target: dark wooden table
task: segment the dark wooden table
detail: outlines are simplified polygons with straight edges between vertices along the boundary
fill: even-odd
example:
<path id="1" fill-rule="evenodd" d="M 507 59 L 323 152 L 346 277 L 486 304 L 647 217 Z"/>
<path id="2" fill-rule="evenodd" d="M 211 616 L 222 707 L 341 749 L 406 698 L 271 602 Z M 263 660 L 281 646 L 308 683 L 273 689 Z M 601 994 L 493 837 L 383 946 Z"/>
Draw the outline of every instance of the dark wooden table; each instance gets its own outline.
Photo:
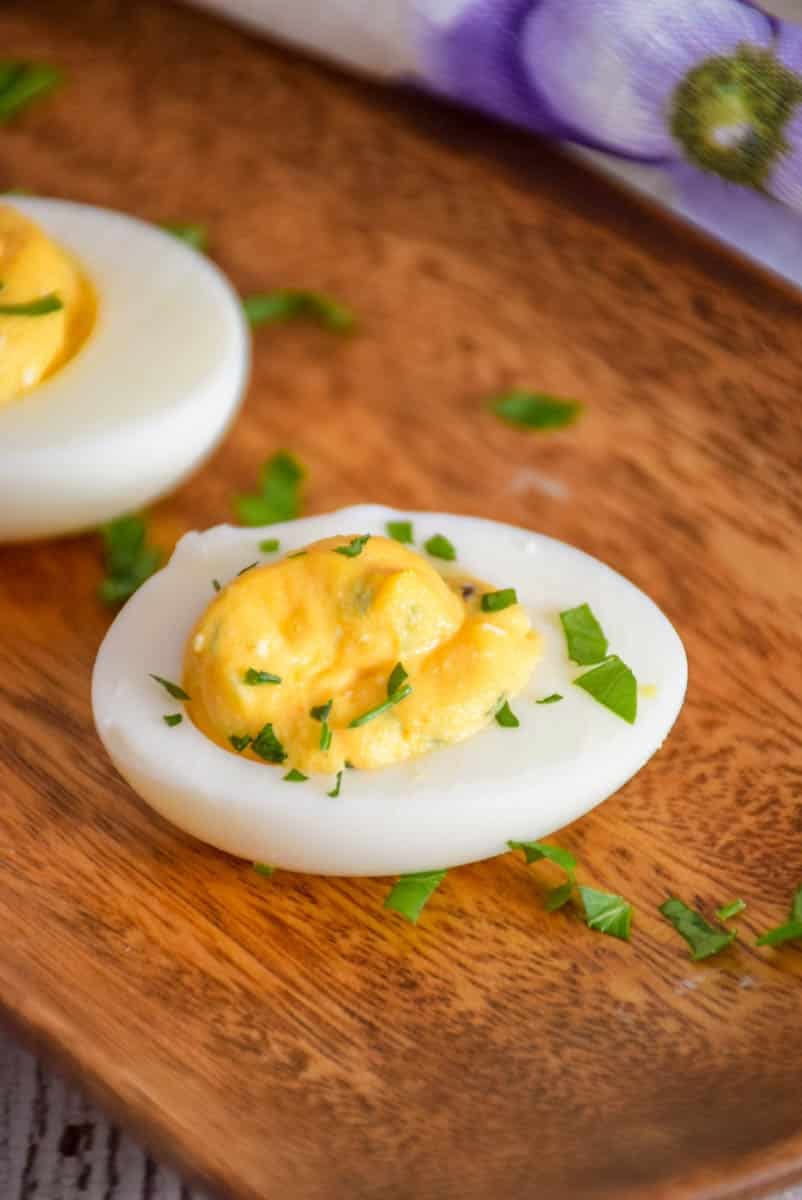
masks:
<path id="1" fill-rule="evenodd" d="M 597 886 L 626 893 L 638 911 L 631 945 L 590 933 L 575 912 L 544 913 L 539 878 L 510 857 L 453 872 L 415 929 L 380 909 L 386 882 L 279 877 L 272 883 L 160 823 L 113 773 L 91 729 L 88 678 L 109 615 L 95 604 L 99 551 L 93 536 L 0 551 L 0 1004 L 17 1027 L 156 1147 L 237 1200 L 479 1200 L 754 1196 L 802 1175 L 800 949 L 755 950 L 753 933 L 781 920 L 800 877 L 800 698 L 802 369 L 799 299 L 533 141 L 415 98 L 394 97 L 262 45 L 195 13 L 151 0 L 10 0 L 0 11 L 2 52 L 54 59 L 70 71 L 63 91 L 1 134 L 0 184 L 122 208 L 150 219 L 205 220 L 215 256 L 243 291 L 290 285 L 329 291 L 361 314 L 362 334 L 346 342 L 303 325 L 259 332 L 251 393 L 235 431 L 210 465 L 154 513 L 154 537 L 167 547 L 182 530 L 219 522 L 270 451 L 288 446 L 309 465 L 308 512 L 365 499 L 478 513 L 530 526 L 582 546 L 628 574 L 663 606 L 685 637 L 692 669 L 688 705 L 666 748 L 622 793 L 561 835 Z M 671 890 L 707 910 L 739 893 L 749 901 L 738 947 L 698 967 L 656 911 Z M 588 414 L 573 430 L 539 440 L 502 426 L 482 406 L 487 394 L 514 384 L 582 397 Z"/>

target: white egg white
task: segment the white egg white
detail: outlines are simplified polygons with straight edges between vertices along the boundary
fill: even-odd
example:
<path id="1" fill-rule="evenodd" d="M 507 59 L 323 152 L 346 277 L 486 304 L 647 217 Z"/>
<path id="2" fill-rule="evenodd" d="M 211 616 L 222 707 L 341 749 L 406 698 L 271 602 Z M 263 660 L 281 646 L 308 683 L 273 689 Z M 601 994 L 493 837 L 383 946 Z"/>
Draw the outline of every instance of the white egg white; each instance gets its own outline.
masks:
<path id="1" fill-rule="evenodd" d="M 588 811 L 622 786 L 658 750 L 681 708 L 688 675 L 682 642 L 664 615 L 639 589 L 599 561 L 563 543 L 526 530 L 481 519 L 434 513 L 404 513 L 376 506 L 360 506 L 258 530 L 222 526 L 183 537 L 168 565 L 146 583 L 118 615 L 99 651 L 93 675 L 93 711 L 98 732 L 117 769 L 151 806 L 182 829 L 232 854 L 291 870 L 337 875 L 382 875 L 448 867 L 502 853 L 508 840 L 538 839 Z M 149 671 L 178 682 L 187 635 L 213 596 L 213 578 L 224 583 L 257 557 L 267 561 L 334 534 L 384 533 L 387 520 L 412 519 L 418 548 L 435 533 L 443 533 L 457 548 L 459 569 L 501 587 L 513 586 L 544 641 L 544 654 L 524 692 L 512 701 L 520 729 L 492 725 L 469 740 L 385 770 L 344 772 L 339 798 L 328 797 L 334 778 L 314 776 L 304 783 L 283 782 L 284 770 L 232 754 L 212 743 L 189 721 L 168 729 L 161 716 L 180 708 L 148 675 Z M 649 687 L 650 698 L 640 697 L 637 721 L 631 726 L 571 683 L 582 670 L 569 662 L 558 613 L 584 602 L 590 603 L 615 651 Z M 259 555 L 258 543 L 267 536 L 281 539 L 279 555 Z M 561 702 L 539 706 L 535 701 L 557 691 L 565 697 Z"/>
<path id="2" fill-rule="evenodd" d="M 78 259 L 97 291 L 99 306 L 96 328 L 75 356 L 28 394 L 0 409 L 0 541 L 14 541 L 80 531 L 146 504 L 175 487 L 219 442 L 236 412 L 249 372 L 250 340 L 240 301 L 227 280 L 211 261 L 161 229 L 117 212 L 59 200 L 15 197 L 6 199 Z"/>

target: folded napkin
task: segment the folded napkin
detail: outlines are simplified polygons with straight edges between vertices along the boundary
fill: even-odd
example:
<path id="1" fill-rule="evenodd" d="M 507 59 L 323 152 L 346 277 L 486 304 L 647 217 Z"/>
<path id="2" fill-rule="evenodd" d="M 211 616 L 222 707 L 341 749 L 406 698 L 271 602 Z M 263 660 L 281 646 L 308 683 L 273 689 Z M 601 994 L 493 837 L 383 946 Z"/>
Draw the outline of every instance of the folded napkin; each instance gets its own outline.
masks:
<path id="1" fill-rule="evenodd" d="M 271 35 L 374 76 L 415 85 L 574 146 L 597 163 L 798 284 L 802 284 L 802 27 L 788 16 L 802 17 L 802 0 L 775 0 L 770 13 L 747 0 L 198 0 L 203 5 Z"/>

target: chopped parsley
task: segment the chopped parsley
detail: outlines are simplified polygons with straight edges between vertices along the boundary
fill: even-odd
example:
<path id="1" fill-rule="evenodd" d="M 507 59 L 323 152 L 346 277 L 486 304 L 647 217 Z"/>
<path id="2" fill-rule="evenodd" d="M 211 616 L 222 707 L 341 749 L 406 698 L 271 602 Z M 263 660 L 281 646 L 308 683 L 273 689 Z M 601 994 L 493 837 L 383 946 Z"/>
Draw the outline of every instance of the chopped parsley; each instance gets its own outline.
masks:
<path id="1" fill-rule="evenodd" d="M 481 607 L 482 611 L 491 613 L 501 611 L 518 603 L 516 591 L 513 587 L 483 594 L 481 598 Z"/>
<path id="2" fill-rule="evenodd" d="M 163 716 L 163 720 L 166 725 L 170 727 L 174 727 L 182 723 L 183 717 L 181 713 L 175 713 L 173 714 L 167 714 Z"/>
<path id="3" fill-rule="evenodd" d="M 343 772 L 341 769 L 337 774 L 334 788 L 326 794 L 332 798 L 337 798 L 340 793 Z"/>
<path id="4" fill-rule="evenodd" d="M 265 525 L 294 519 L 300 515 L 300 491 L 305 472 L 299 461 L 286 451 L 279 451 L 266 461 L 261 470 L 258 492 L 236 496 L 234 500 L 234 508 L 241 523 L 251 526 Z"/>
<path id="5" fill-rule="evenodd" d="M 403 520 L 401 521 L 388 521 L 385 526 L 388 536 L 398 542 L 404 544 L 413 544 L 414 539 L 412 522 Z"/>
<path id="6" fill-rule="evenodd" d="M 630 724 L 635 722 L 637 714 L 637 682 L 630 668 L 616 655 L 612 655 L 599 665 L 575 679 L 574 684 L 589 693 L 593 698 Z"/>
<path id="7" fill-rule="evenodd" d="M 520 721 L 511 709 L 508 701 L 505 700 L 495 713 L 495 719 L 498 725 L 507 728 L 518 728 L 520 725 Z"/>
<path id="8" fill-rule="evenodd" d="M 608 642 L 598 621 L 586 602 L 572 609 L 560 612 L 560 619 L 565 635 L 569 659 L 580 665 L 589 665 L 598 663 L 607 657 L 608 649 Z"/>
<path id="9" fill-rule="evenodd" d="M 162 229 L 185 243 L 200 253 L 205 253 L 208 247 L 208 232 L 203 224 L 166 221 L 159 224 Z"/>
<path id="10" fill-rule="evenodd" d="M 259 550 L 263 553 L 273 553 L 278 551 L 280 547 L 280 543 L 279 539 L 272 538 L 270 539 L 265 539 L 259 543 Z"/>
<path id="11" fill-rule="evenodd" d="M 180 686 L 157 675 L 150 673 L 149 677 L 161 685 L 168 693 L 172 698 L 183 701 L 190 701 L 190 696 Z"/>
<path id="12" fill-rule="evenodd" d="M 723 906 L 716 910 L 716 916 L 721 921 L 731 920 L 745 910 L 747 906 L 745 901 L 739 898 Z"/>
<path id="13" fill-rule="evenodd" d="M 306 555 L 307 553 L 306 549 L 302 549 L 286 556 L 289 559 L 295 559 Z"/>
<path id="14" fill-rule="evenodd" d="M 429 555 L 447 561 L 455 561 L 457 557 L 456 551 L 452 543 L 444 536 L 440 534 L 436 534 L 427 540 L 424 544 L 424 548 Z"/>
<path id="15" fill-rule="evenodd" d="M 243 681 L 246 685 L 253 686 L 258 686 L 268 684 L 280 684 L 282 681 L 282 677 L 265 671 L 249 667 L 244 674 Z"/>
<path id="16" fill-rule="evenodd" d="M 693 960 L 701 960 L 712 956 L 727 948 L 737 936 L 735 931 L 715 929 L 699 913 L 685 905 L 682 901 L 675 897 L 671 897 L 658 909 L 691 947 Z"/>
<path id="17" fill-rule="evenodd" d="M 265 877 L 271 878 L 276 873 L 276 867 L 263 863 L 253 863 L 253 870 L 257 873 Z"/>
<path id="18" fill-rule="evenodd" d="M 233 734 L 229 736 L 229 742 L 238 753 L 240 753 L 246 749 L 252 742 L 252 738 L 247 734 L 241 736 Z"/>
<path id="19" fill-rule="evenodd" d="M 795 892 L 792 902 L 789 921 L 766 932 L 759 937 L 756 944 L 760 946 L 766 945 L 774 946 L 802 938 L 802 885 Z"/>
<path id="20" fill-rule="evenodd" d="M 561 429 L 575 422 L 582 412 L 582 405 L 578 402 L 554 396 L 544 393 L 525 390 L 513 390 L 489 400 L 489 405 L 493 412 L 505 422 L 518 428 L 543 432 Z"/>
<path id="21" fill-rule="evenodd" d="M 331 331 L 339 333 L 351 333 L 356 327 L 356 318 L 347 308 L 322 294 L 304 290 L 283 289 L 265 293 L 253 294 L 243 298 L 243 307 L 249 323 L 254 327 L 308 317 Z"/>
<path id="22" fill-rule="evenodd" d="M 388 698 L 377 706 L 352 720 L 349 724 L 349 728 L 356 728 L 364 725 L 381 715 L 408 697 L 412 692 L 412 687 L 404 682 L 408 677 L 401 663 L 397 663 L 388 679 L 387 690 Z"/>
<path id="23" fill-rule="evenodd" d="M 360 555 L 371 535 L 365 534 L 353 538 L 347 545 L 336 547 L 335 552 L 345 557 L 352 558 Z"/>
<path id="24" fill-rule="evenodd" d="M 397 912 L 412 923 L 416 923 L 427 902 L 446 876 L 446 870 L 435 870 L 415 873 L 401 876 L 385 899 L 384 906 Z"/>
<path id="25" fill-rule="evenodd" d="M 587 925 L 591 928 L 605 934 L 627 941 L 629 940 L 633 913 L 632 905 L 620 896 L 606 893 L 581 885 L 578 889 L 583 903 Z"/>
<path id="26" fill-rule="evenodd" d="M 0 60 L 0 123 L 4 123 L 22 111 L 35 100 L 41 98 L 56 88 L 62 81 L 62 73 L 50 64 L 8 60 Z"/>
<path id="27" fill-rule="evenodd" d="M 237 577 L 241 576 L 252 569 L 258 565 L 257 561 L 250 563 L 237 572 Z"/>
<path id="28" fill-rule="evenodd" d="M 0 315 L 34 317 L 45 316 L 63 309 L 63 303 L 56 293 L 47 293 L 47 294 L 26 302 L 11 304 L 0 303 Z M 0 283 L 0 290 L 4 286 Z"/>
<path id="29" fill-rule="evenodd" d="M 287 754 L 278 738 L 275 734 L 271 723 L 266 723 L 252 742 L 252 750 L 260 757 L 269 762 L 279 764 L 286 760 Z"/>
<path id="30" fill-rule="evenodd" d="M 297 769 L 293 768 L 283 777 L 283 781 L 296 782 L 308 781 L 308 777 Z"/>
<path id="31" fill-rule="evenodd" d="M 221 585 L 219 580 L 215 578 L 216 579 L 212 579 L 212 585 L 216 593 L 221 591 Z"/>
<path id="32" fill-rule="evenodd" d="M 330 748 L 332 740 L 332 732 L 328 724 L 328 718 L 332 710 L 333 700 L 331 699 L 324 704 L 314 707 L 310 710 L 310 714 L 313 719 L 321 722 L 321 730 L 319 744 L 320 751 L 326 751 Z"/>
<path id="33" fill-rule="evenodd" d="M 127 515 L 116 519 L 101 527 L 99 531 L 103 542 L 105 577 L 99 587 L 98 594 L 101 601 L 109 607 L 115 607 L 129 598 L 160 566 L 163 558 L 161 550 L 147 545 L 147 531 L 145 519 L 136 515 Z"/>
<path id="34" fill-rule="evenodd" d="M 507 845 L 512 850 L 521 850 L 524 854 L 526 863 L 530 864 L 545 859 L 555 864 L 565 872 L 567 879 L 565 883 L 551 890 L 546 896 L 545 905 L 549 911 L 554 911 L 563 906 L 570 899 L 575 883 L 576 860 L 570 852 L 560 847 L 538 842 L 508 841 Z"/>
<path id="35" fill-rule="evenodd" d="M 553 693 L 543 698 L 535 701 L 540 705 L 552 704 L 561 701 L 564 697 L 558 693 Z"/>

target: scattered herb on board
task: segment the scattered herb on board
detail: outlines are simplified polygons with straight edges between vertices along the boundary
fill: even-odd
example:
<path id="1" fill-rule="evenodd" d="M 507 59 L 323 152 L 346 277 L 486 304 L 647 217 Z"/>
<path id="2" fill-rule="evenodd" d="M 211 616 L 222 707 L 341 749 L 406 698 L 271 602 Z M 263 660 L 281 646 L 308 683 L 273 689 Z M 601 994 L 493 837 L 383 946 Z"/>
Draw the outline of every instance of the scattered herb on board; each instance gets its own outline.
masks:
<path id="1" fill-rule="evenodd" d="M 4 123 L 21 112 L 33 102 L 53 91 L 63 80 L 62 72 L 50 64 L 26 61 L 0 60 L 0 123 Z"/>
<path id="2" fill-rule="evenodd" d="M 208 233 L 206 228 L 203 224 L 168 221 L 159 223 L 162 229 L 185 243 L 200 253 L 205 253 L 208 247 Z"/>
<path id="3" fill-rule="evenodd" d="M 574 684 L 587 692 L 598 702 L 630 724 L 635 722 L 637 715 L 637 682 L 633 673 L 616 655 L 612 655 L 602 663 L 575 679 Z"/>
<path id="4" fill-rule="evenodd" d="M 304 290 L 282 289 L 265 293 L 257 293 L 244 297 L 242 302 L 247 320 L 254 327 L 302 318 L 307 318 L 336 333 L 352 333 L 356 327 L 356 318 L 346 307 L 322 294 Z"/>
<path id="5" fill-rule="evenodd" d="M 456 551 L 452 543 L 444 536 L 440 534 L 436 534 L 427 540 L 424 544 L 424 549 L 430 556 L 438 558 L 445 561 L 455 561 L 457 557 Z"/>
<path id="6" fill-rule="evenodd" d="M 598 621 L 586 602 L 574 608 L 559 613 L 566 641 L 569 658 L 579 665 L 591 665 L 601 662 L 608 654 L 608 641 Z"/>
<path id="7" fill-rule="evenodd" d="M 334 552 L 342 556 L 350 558 L 359 556 L 370 538 L 370 534 L 355 536 L 347 545 L 335 547 Z"/>
<path id="8" fill-rule="evenodd" d="M 483 594 L 481 598 L 481 611 L 492 613 L 501 611 L 518 603 L 516 592 L 514 588 L 508 588 Z"/>
<path id="9" fill-rule="evenodd" d="M 592 888 L 580 885 L 578 889 L 584 908 L 587 925 L 591 928 L 600 932 L 626 941 L 630 940 L 630 934 L 633 911 L 632 905 L 620 896 L 599 891 Z"/>
<path id="10" fill-rule="evenodd" d="M 771 929 L 758 937 L 756 944 L 760 946 L 774 946 L 802 938 L 802 886 L 800 886 L 795 893 L 793 898 L 788 922 L 784 924 Z"/>
<path id="11" fill-rule="evenodd" d="M 424 907 L 434 892 L 439 886 L 447 874 L 447 870 L 435 870 L 402 875 L 385 898 L 384 906 L 400 914 L 413 924 L 417 922 Z"/>
<path id="12" fill-rule="evenodd" d="M 293 767 L 283 778 L 284 781 L 295 782 L 302 782 L 308 780 L 309 777 Z"/>
<path id="13" fill-rule="evenodd" d="M 261 470 L 258 492 L 236 496 L 234 500 L 234 507 L 241 524 L 252 526 L 266 525 L 294 519 L 299 516 L 301 503 L 301 486 L 305 473 L 304 469 L 295 457 L 285 451 L 279 451 L 266 461 Z"/>
<path id="14" fill-rule="evenodd" d="M 282 677 L 263 670 L 259 670 L 251 667 L 244 672 L 243 681 L 247 686 L 258 686 L 268 684 L 274 685 L 282 683 Z"/>
<path id="15" fill-rule="evenodd" d="M 389 537 L 402 544 L 413 544 L 414 540 L 413 527 L 412 522 L 404 520 L 399 521 L 388 521 L 385 526 L 386 531 Z"/>
<path id="16" fill-rule="evenodd" d="M 727 921 L 732 919 L 746 909 L 746 902 L 739 898 L 717 909 L 715 914 L 720 921 Z"/>
<path id="17" fill-rule="evenodd" d="M 582 413 L 582 405 L 575 401 L 554 396 L 544 393 L 525 390 L 513 390 L 491 399 L 489 405 L 493 412 L 505 422 L 518 428 L 543 432 L 561 429 L 574 423 Z"/>
<path id="18" fill-rule="evenodd" d="M 162 552 L 158 549 L 147 545 L 147 530 L 145 518 L 135 515 L 128 515 L 116 519 L 101 527 L 99 532 L 103 542 L 105 575 L 98 592 L 100 600 L 109 607 L 116 607 L 129 598 L 159 567 L 162 561 Z"/>
<path id="19" fill-rule="evenodd" d="M 163 716 L 163 720 L 166 725 L 170 727 L 174 727 L 182 723 L 183 717 L 181 713 L 175 713 L 173 714 L 167 714 Z"/>
<path id="20" fill-rule="evenodd" d="M 272 878 L 276 871 L 276 867 L 263 863 L 253 863 L 253 870 L 257 873 L 265 877 Z"/>
<path id="21" fill-rule="evenodd" d="M 702 915 L 689 907 L 676 897 L 671 897 L 658 909 L 690 946 L 693 960 L 701 960 L 712 956 L 727 948 L 737 936 L 735 931 L 716 929 L 707 922 Z"/>
<path id="22" fill-rule="evenodd" d="M 287 754 L 283 746 L 275 734 L 271 723 L 266 723 L 251 744 L 252 751 L 269 763 L 280 764 L 286 760 Z"/>
<path id="23" fill-rule="evenodd" d="M 576 859 L 570 852 L 560 847 L 545 843 L 530 841 L 526 842 L 516 841 L 508 841 L 507 845 L 512 850 L 522 850 L 528 865 L 544 859 L 550 861 L 562 869 L 567 877 L 566 882 L 550 891 L 546 896 L 545 905 L 548 911 L 554 911 L 560 908 L 570 899 L 575 883 Z"/>
<path id="24" fill-rule="evenodd" d="M 180 686 L 166 679 L 155 674 L 150 673 L 150 677 L 166 690 L 172 698 L 183 701 L 190 701 L 190 696 Z"/>
<path id="25" fill-rule="evenodd" d="M 505 728 L 517 728 L 521 725 L 519 720 L 512 710 L 507 700 L 504 700 L 500 707 L 495 711 L 495 719 L 498 725 Z"/>

